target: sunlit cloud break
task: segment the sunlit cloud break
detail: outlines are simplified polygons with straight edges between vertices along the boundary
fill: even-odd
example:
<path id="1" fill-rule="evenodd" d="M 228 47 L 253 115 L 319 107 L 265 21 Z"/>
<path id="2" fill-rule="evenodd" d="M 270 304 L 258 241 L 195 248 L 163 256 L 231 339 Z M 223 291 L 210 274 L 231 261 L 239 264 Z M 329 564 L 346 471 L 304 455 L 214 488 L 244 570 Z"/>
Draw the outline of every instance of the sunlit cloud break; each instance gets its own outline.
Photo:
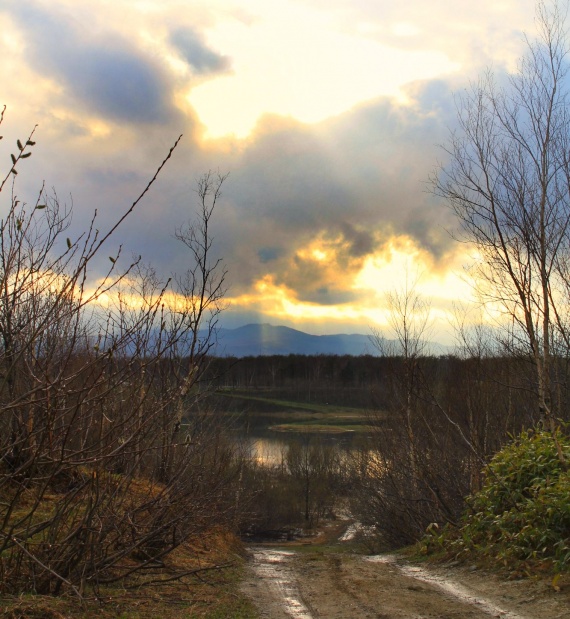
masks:
<path id="1" fill-rule="evenodd" d="M 534 1 L 456 2 L 452 13 L 444 1 L 403 3 L 338 0 L 245 0 L 238 4 L 225 0 L 194 1 L 183 6 L 173 0 L 118 0 L 110 4 L 101 0 L 6 0 L 0 8 L 0 71 L 7 110 L 0 156 L 8 164 L 11 145 L 38 123 L 36 151 L 18 177 L 18 196 L 32 203 L 43 181 L 74 207 L 73 238 L 79 237 L 96 208 L 102 229 L 138 195 L 179 134 L 185 134 L 180 146 L 130 223 L 115 235 L 110 254 L 122 246 L 123 261 L 140 254 L 165 279 L 186 269 L 190 256 L 172 239 L 176 228 L 193 217 L 195 179 L 208 169 L 230 173 L 212 221 L 213 250 L 228 267 L 228 322 L 239 316 L 306 327 L 316 332 L 361 331 L 386 324 L 385 293 L 401 283 L 405 267 L 421 273 L 421 292 L 431 298 L 442 335 L 455 299 L 468 299 L 472 294 L 461 273 L 472 257 L 452 239 L 455 223 L 449 210 L 428 191 L 427 178 L 445 154 L 437 145 L 444 143 L 456 120 L 454 96 L 491 63 L 499 76 L 514 66 L 524 44 L 522 32 L 533 34 Z"/>

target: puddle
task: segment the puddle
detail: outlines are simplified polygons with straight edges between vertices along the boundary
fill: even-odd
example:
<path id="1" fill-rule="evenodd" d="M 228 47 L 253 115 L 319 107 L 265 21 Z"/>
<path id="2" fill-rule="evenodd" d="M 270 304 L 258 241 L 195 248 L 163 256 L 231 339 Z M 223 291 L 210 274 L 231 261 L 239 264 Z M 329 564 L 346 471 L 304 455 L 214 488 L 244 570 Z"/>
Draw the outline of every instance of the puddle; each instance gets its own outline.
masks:
<path id="1" fill-rule="evenodd" d="M 369 537 L 373 535 L 374 531 L 374 527 L 362 525 L 360 522 L 356 521 L 348 526 L 344 534 L 339 537 L 339 542 L 346 542 L 354 540 L 357 534 L 359 534 L 365 537 Z"/>
<path id="2" fill-rule="evenodd" d="M 278 596 L 283 599 L 285 612 L 293 619 L 313 619 L 312 615 L 301 599 L 299 590 L 297 586 L 292 572 L 287 565 L 294 553 L 289 551 L 266 549 L 253 549 L 253 568 L 257 576 L 267 582 L 268 586 L 274 589 Z"/>
<path id="3" fill-rule="evenodd" d="M 339 541 L 343 542 L 350 541 L 354 539 L 361 526 L 359 522 L 356 522 L 350 525 L 349 525 L 343 535 L 339 537 Z"/>
<path id="4" fill-rule="evenodd" d="M 400 565 L 394 555 L 376 555 L 364 558 L 366 561 L 388 564 L 398 568 L 404 575 L 437 587 L 457 599 L 474 606 L 492 616 L 502 619 L 527 619 L 526 617 L 503 609 L 489 600 L 473 594 L 468 589 L 453 581 L 442 577 L 431 574 L 426 570 L 420 567 Z"/>

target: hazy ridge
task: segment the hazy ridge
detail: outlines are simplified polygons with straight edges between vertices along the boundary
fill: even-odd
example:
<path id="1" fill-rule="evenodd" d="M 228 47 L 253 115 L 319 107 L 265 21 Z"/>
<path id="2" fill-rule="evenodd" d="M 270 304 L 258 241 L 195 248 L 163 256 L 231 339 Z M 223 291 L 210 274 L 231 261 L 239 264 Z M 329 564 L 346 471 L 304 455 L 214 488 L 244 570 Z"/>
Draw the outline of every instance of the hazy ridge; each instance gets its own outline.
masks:
<path id="1" fill-rule="evenodd" d="M 219 328 L 218 333 L 218 341 L 212 352 L 218 356 L 228 356 L 243 357 L 248 356 L 301 354 L 306 355 L 326 354 L 331 355 L 361 355 L 365 354 L 378 355 L 378 351 L 373 345 L 368 335 L 354 334 L 313 335 L 284 326 L 275 326 L 268 324 L 249 324 L 235 329 Z"/>

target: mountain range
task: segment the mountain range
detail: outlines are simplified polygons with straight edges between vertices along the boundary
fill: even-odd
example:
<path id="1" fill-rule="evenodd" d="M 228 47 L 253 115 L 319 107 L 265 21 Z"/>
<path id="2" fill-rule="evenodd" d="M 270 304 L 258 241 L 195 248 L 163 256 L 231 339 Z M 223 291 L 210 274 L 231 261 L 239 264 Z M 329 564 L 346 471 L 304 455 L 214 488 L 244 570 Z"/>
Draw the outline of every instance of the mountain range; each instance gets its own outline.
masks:
<path id="1" fill-rule="evenodd" d="M 231 356 L 235 357 L 254 356 L 286 355 L 290 354 L 313 355 L 323 354 L 332 355 L 352 355 L 356 356 L 366 354 L 379 355 L 378 350 L 372 345 L 369 335 L 355 334 L 313 335 L 284 326 L 275 326 L 268 324 L 250 324 L 234 329 L 220 328 L 217 332 L 217 342 L 212 352 L 215 356 Z"/>

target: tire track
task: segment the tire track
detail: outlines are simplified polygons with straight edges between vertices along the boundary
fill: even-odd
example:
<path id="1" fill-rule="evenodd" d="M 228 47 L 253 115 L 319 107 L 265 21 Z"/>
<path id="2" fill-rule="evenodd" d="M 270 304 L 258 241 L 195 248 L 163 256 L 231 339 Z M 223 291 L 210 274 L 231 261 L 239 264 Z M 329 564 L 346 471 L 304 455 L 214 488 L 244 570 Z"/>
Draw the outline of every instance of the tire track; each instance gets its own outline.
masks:
<path id="1" fill-rule="evenodd" d="M 441 590 L 459 601 L 466 603 L 484 612 L 493 617 L 499 617 L 502 619 L 530 619 L 522 615 L 504 609 L 487 599 L 473 594 L 468 589 L 452 580 L 443 578 L 430 573 L 426 570 L 419 567 L 399 564 L 394 556 L 390 555 L 377 555 L 364 558 L 370 562 L 388 564 L 397 567 L 400 572 L 406 576 L 435 587 Z"/>
<path id="2" fill-rule="evenodd" d="M 498 587 L 489 576 L 475 578 L 462 574 L 463 581 L 457 581 L 441 571 L 411 565 L 391 555 L 365 557 L 348 553 L 333 548 L 317 546 L 295 550 L 295 546 L 278 549 L 263 547 L 251 547 L 250 577 L 241 589 L 256 603 L 262 619 L 486 619 L 490 617 L 504 619 L 553 619 L 557 617 L 567 617 L 567 607 L 549 598 L 544 605 L 536 605 L 524 596 L 514 597 L 515 589 L 507 589 L 509 594 L 497 595 Z M 524 604 L 531 604 L 524 607 L 525 615 L 516 611 Z M 469 582 L 469 588 L 460 583 Z"/>
<path id="3" fill-rule="evenodd" d="M 296 575 L 290 564 L 296 553 L 290 551 L 261 548 L 252 548 L 251 552 L 253 556 L 252 568 L 255 575 L 259 580 L 259 588 L 253 596 L 250 591 L 245 590 L 253 599 L 263 616 L 277 619 L 280 615 L 277 606 L 281 605 L 281 615 L 293 619 L 314 619 L 313 615 L 302 599 Z"/>

